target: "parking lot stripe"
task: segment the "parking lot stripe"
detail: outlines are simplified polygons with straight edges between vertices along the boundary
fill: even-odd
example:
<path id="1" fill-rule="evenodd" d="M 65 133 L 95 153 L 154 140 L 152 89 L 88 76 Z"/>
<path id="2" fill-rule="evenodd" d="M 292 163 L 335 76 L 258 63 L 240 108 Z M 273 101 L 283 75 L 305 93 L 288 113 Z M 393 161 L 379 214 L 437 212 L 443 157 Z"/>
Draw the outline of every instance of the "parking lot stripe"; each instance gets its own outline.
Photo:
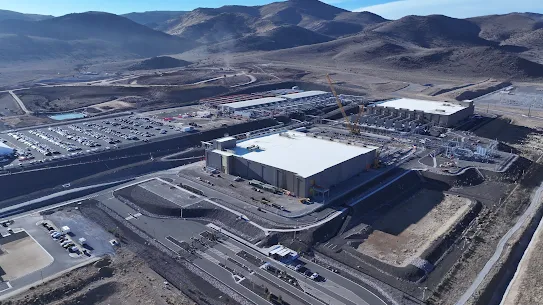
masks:
<path id="1" fill-rule="evenodd" d="M 0 290 L 0 293 L 8 290 L 12 288 L 12 287 L 10 283 L 11 282 L 3 282 L 5 283 L 0 283 L 0 284 L 4 284 L 8 287 L 2 290 Z"/>
<path id="2" fill-rule="evenodd" d="M 201 257 L 206 259 L 213 263 L 218 265 L 220 262 L 218 260 L 206 253 L 201 251 L 197 251 L 197 252 Z"/>

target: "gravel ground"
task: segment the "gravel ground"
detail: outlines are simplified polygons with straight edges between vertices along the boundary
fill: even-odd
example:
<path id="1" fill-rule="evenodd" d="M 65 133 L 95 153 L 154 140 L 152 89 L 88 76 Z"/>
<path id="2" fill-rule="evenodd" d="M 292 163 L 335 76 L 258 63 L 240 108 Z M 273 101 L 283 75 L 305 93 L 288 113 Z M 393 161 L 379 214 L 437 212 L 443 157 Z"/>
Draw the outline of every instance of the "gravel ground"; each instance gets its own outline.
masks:
<path id="1" fill-rule="evenodd" d="M 469 207 L 470 200 L 460 197 L 448 195 L 443 196 L 441 192 L 423 189 L 402 204 L 396 207 L 385 215 L 373 225 L 374 231 L 369 235 L 368 239 L 358 246 L 358 250 L 362 253 L 392 265 L 405 266 L 422 253 L 432 242 L 445 233 L 465 214 Z"/>

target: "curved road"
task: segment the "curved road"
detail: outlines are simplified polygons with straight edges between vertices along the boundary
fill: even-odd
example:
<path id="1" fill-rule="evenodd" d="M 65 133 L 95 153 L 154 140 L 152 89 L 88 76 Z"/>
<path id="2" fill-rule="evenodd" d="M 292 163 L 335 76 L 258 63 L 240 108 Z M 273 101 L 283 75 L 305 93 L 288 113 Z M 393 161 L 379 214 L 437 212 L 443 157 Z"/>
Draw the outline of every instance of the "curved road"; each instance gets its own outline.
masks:
<path id="1" fill-rule="evenodd" d="M 24 104 L 20 99 L 13 91 L 14 90 L 10 90 L 9 93 L 17 103 L 21 109 L 21 110 L 25 112 L 25 114 L 32 114 L 32 112 L 28 110 Z"/>

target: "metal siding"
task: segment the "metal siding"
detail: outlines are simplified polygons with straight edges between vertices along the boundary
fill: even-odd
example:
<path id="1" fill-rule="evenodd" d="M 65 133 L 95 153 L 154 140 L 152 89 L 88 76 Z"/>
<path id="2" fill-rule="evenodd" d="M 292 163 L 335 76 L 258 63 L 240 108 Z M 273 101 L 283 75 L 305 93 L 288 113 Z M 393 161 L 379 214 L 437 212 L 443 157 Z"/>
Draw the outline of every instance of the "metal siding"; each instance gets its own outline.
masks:
<path id="1" fill-rule="evenodd" d="M 261 164 L 256 162 L 252 162 L 248 161 L 249 166 L 248 167 L 248 178 L 251 179 L 262 180 L 262 166 Z"/>
<path id="2" fill-rule="evenodd" d="M 262 181 L 271 185 L 278 186 L 276 182 L 275 173 L 277 169 L 273 167 L 263 165 L 263 170 Z"/>
<path id="3" fill-rule="evenodd" d="M 206 166 L 209 167 L 222 171 L 222 155 L 217 153 L 215 153 L 212 151 L 207 151 L 206 154 Z"/>

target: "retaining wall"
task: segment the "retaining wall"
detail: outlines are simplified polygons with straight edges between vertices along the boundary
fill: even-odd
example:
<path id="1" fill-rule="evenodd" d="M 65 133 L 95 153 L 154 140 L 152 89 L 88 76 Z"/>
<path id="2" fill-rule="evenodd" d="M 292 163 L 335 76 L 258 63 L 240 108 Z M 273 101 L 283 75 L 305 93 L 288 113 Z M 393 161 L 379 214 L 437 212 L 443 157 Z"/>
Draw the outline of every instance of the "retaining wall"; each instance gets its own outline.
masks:
<path id="1" fill-rule="evenodd" d="M 44 168 L 34 170 L 30 167 L 16 173 L 0 175 L 0 185 L 11 186 L 0 191 L 0 202 L 12 198 L 29 194 L 43 189 L 56 188 L 62 191 L 61 185 L 72 181 L 131 164 L 149 160 L 151 155 L 156 158 L 177 152 L 195 146 L 199 146 L 201 141 L 207 141 L 221 137 L 226 133 L 231 135 L 246 132 L 251 130 L 273 126 L 277 124 L 274 119 L 259 120 L 199 133 L 188 134 L 117 150 L 109 151 L 94 155 L 85 156 L 69 160 L 64 160 L 51 164 L 56 167 Z"/>

